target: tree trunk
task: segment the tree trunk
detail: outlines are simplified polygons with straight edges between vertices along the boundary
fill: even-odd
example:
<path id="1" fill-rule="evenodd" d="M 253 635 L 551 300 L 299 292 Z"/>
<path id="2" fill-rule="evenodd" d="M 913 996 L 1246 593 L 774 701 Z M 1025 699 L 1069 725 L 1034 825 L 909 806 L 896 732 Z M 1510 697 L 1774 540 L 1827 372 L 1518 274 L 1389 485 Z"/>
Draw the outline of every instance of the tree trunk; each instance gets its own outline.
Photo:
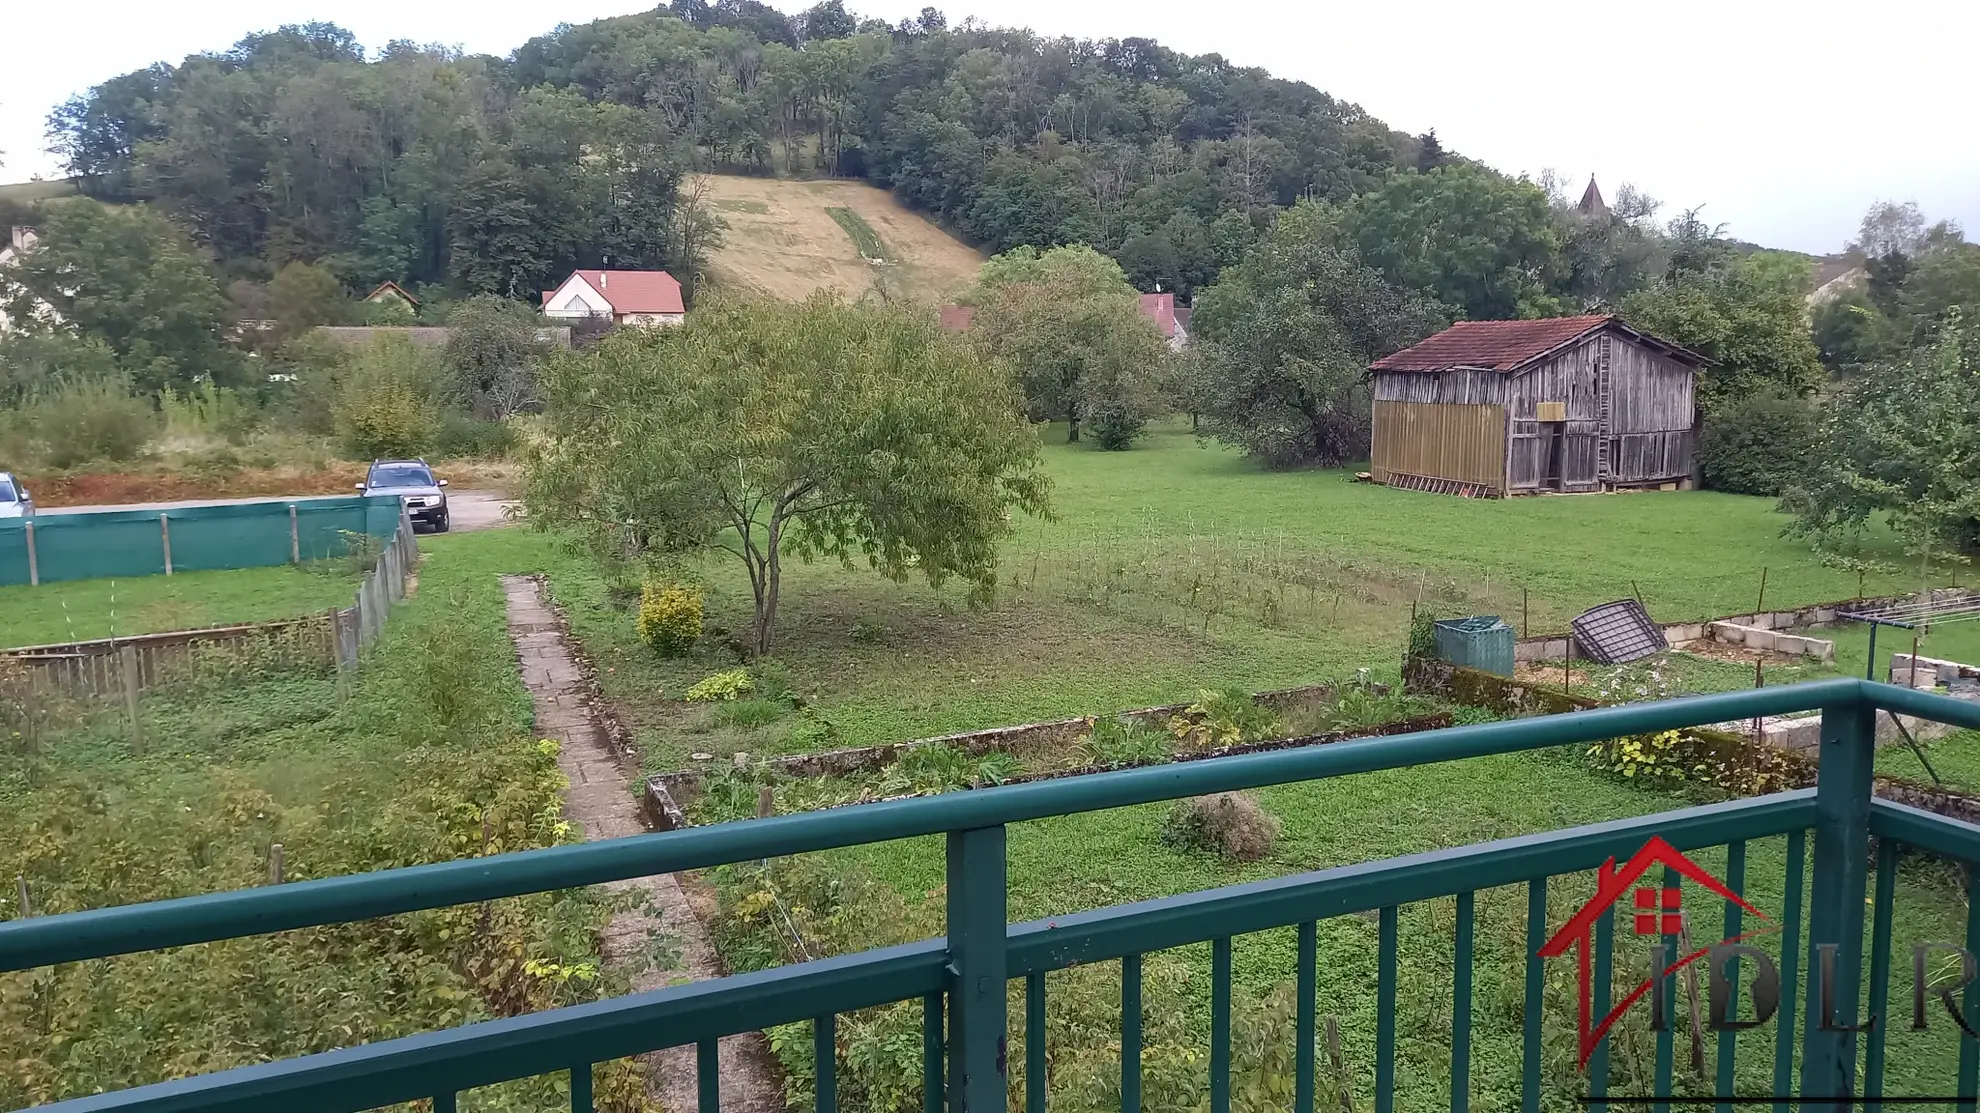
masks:
<path id="1" fill-rule="evenodd" d="M 753 630 L 753 653 L 759 659 L 771 654 L 774 640 L 774 624 L 780 589 L 780 548 L 782 521 L 774 515 L 767 529 L 768 534 L 764 552 L 758 564 L 752 564 L 752 584 L 755 595 L 755 616 Z"/>
<path id="2" fill-rule="evenodd" d="M 774 622 L 778 603 L 780 584 L 780 569 L 778 553 L 773 543 L 767 559 L 765 592 L 758 608 L 755 635 L 755 656 L 760 659 L 769 656 L 773 647 Z"/>
<path id="3" fill-rule="evenodd" d="M 1068 432 L 1067 443 L 1076 443 L 1080 441 L 1079 428 L 1079 418 L 1076 411 L 1069 411 L 1068 416 Z"/>

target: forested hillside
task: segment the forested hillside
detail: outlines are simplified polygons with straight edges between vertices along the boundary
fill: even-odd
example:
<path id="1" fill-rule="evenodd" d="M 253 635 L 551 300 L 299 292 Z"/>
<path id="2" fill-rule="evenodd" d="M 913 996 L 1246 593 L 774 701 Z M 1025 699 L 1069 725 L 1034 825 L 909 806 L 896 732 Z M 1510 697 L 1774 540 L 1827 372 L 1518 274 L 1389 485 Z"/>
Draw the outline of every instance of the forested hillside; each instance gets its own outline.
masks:
<path id="1" fill-rule="evenodd" d="M 183 219 L 237 277 L 265 277 L 290 259 L 324 260 L 353 287 L 387 279 L 525 297 L 573 265 L 682 266 L 677 186 L 688 169 L 867 177 L 993 252 L 1021 243 L 1090 242 L 1120 256 L 1137 282 L 1189 290 L 1235 259 L 1263 216 L 1304 196 L 1343 201 L 1419 158 L 1419 143 L 1320 91 L 1212 56 L 1186 57 L 1143 38 L 1085 42 L 971 24 L 950 28 L 934 9 L 896 28 L 858 19 L 833 0 L 793 18 L 752 0 L 676 0 L 670 9 L 556 29 L 501 59 L 397 42 L 370 59 L 345 30 L 320 23 L 251 36 L 229 49 L 122 75 L 59 108 L 50 136 L 88 193 L 106 200 L 152 199 Z"/>

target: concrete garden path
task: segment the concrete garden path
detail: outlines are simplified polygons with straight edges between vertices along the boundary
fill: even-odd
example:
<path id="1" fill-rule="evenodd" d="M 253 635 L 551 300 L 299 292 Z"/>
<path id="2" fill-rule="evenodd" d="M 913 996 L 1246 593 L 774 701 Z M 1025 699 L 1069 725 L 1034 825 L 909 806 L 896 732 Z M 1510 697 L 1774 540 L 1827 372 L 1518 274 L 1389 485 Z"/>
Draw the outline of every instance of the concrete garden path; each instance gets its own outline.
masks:
<path id="1" fill-rule="evenodd" d="M 504 576 L 508 627 L 518 655 L 522 679 L 534 702 L 536 735 L 560 742 L 559 764 L 569 781 L 563 812 L 588 841 L 646 833 L 638 804 L 627 786 L 632 773 L 621 767 L 598 715 L 586 698 L 588 685 L 560 615 L 543 601 L 538 580 L 521 576 Z M 676 875 L 666 874 L 607 884 L 606 888 L 629 897 L 630 906 L 612 916 L 601 938 L 604 961 L 630 977 L 635 992 L 722 976 L 715 951 Z M 724 1038 L 719 1049 L 723 1113 L 780 1113 L 784 1108 L 780 1083 L 768 1063 L 769 1051 L 760 1035 Z M 691 1045 L 645 1054 L 649 1092 L 671 1113 L 695 1113 L 697 1085 L 695 1050 Z"/>

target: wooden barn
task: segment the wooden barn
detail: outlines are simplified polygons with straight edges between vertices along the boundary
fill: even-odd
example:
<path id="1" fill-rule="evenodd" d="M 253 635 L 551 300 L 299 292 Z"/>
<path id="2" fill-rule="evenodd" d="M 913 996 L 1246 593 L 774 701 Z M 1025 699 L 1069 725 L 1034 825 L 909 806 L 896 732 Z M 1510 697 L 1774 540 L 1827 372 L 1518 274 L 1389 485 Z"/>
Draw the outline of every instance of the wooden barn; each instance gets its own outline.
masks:
<path id="1" fill-rule="evenodd" d="M 1378 483 L 1449 493 L 1498 496 L 1547 492 L 1586 492 L 1691 484 L 1695 444 L 1695 379 L 1705 360 L 1694 352 L 1634 330 L 1612 316 L 1580 316 L 1524 321 L 1466 321 L 1369 365 L 1374 388 L 1371 472 Z"/>

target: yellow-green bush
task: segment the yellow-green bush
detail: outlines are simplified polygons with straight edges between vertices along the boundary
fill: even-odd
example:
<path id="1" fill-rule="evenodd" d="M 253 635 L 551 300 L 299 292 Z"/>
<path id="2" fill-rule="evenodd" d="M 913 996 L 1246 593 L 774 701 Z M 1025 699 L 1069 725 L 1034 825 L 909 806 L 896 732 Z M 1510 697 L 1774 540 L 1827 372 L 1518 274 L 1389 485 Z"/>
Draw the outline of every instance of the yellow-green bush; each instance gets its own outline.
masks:
<path id="1" fill-rule="evenodd" d="M 700 594 L 677 584 L 661 585 L 650 582 L 643 585 L 636 623 L 639 638 L 663 657 L 677 657 L 685 654 L 702 635 L 704 623 L 704 604 Z"/>
<path id="2" fill-rule="evenodd" d="M 438 395 L 440 370 L 433 355 L 396 338 L 377 340 L 349 364 L 339 387 L 333 414 L 336 430 L 346 449 L 359 458 L 390 458 L 419 456 L 433 449 L 439 432 Z"/>

